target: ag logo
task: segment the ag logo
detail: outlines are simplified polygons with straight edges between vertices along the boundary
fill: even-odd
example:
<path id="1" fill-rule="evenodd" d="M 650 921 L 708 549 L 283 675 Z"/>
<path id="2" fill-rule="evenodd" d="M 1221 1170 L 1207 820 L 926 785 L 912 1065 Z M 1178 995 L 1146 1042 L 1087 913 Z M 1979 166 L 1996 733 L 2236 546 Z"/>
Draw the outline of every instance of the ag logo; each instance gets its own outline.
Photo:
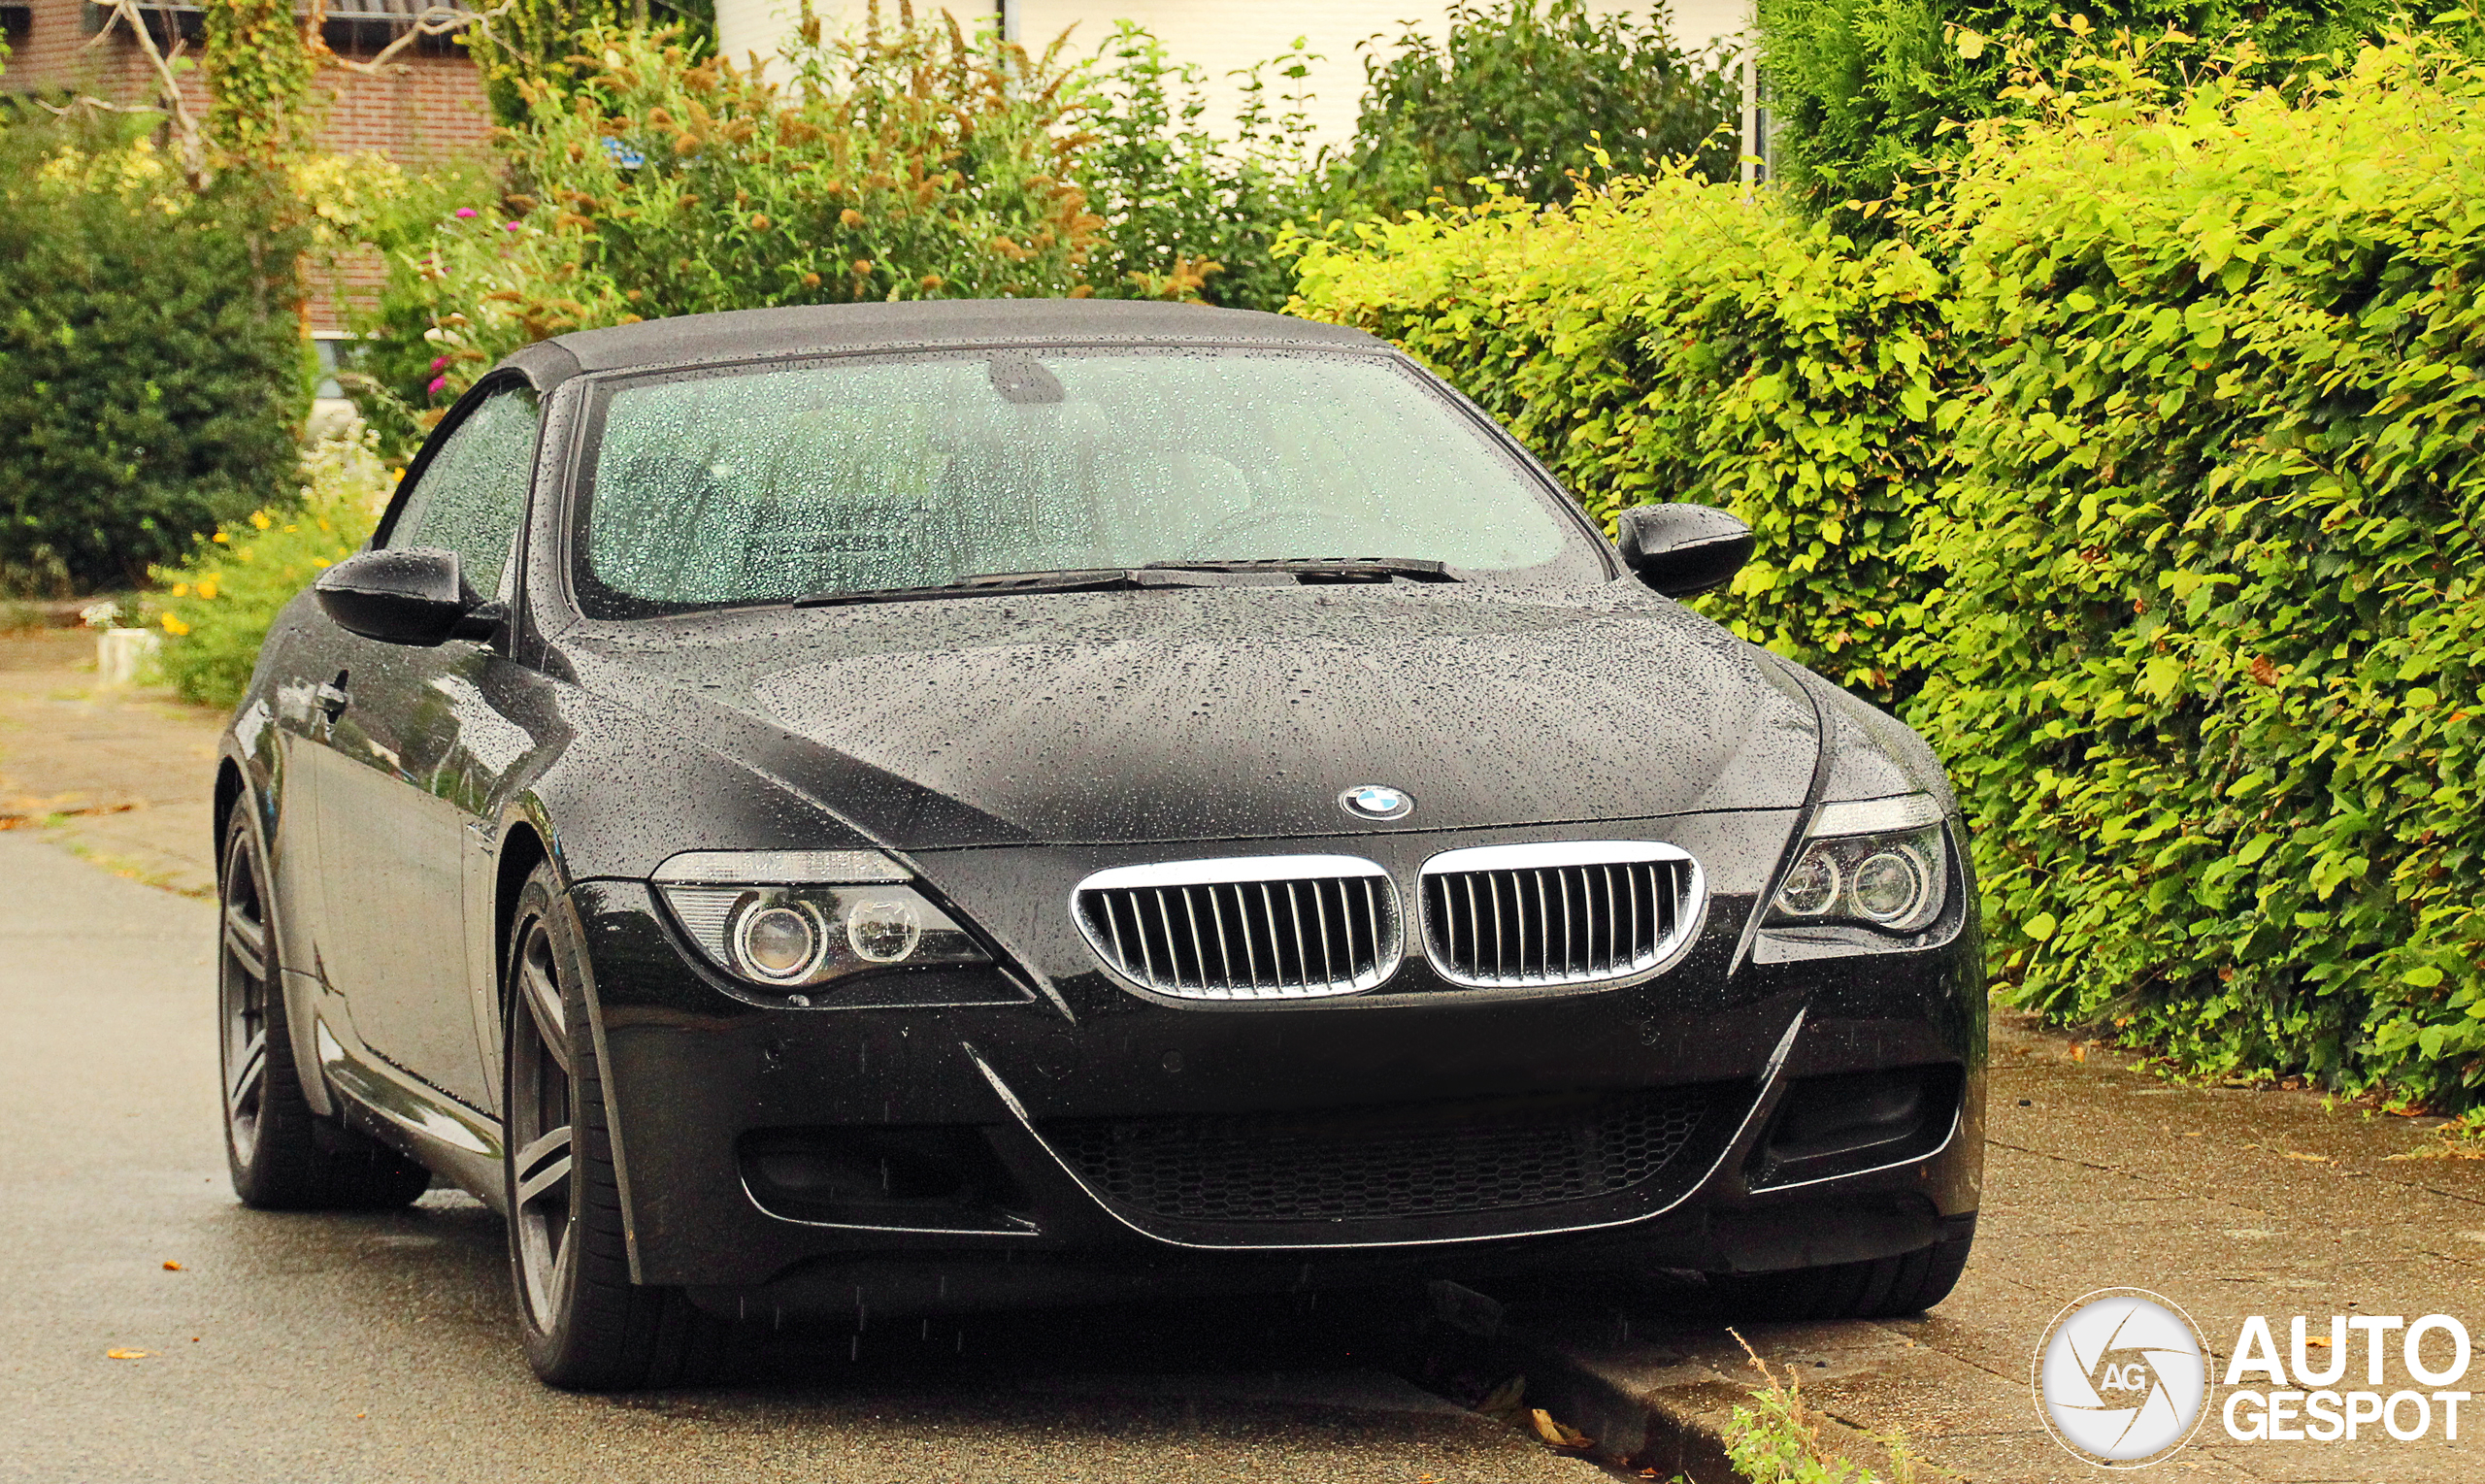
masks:
<path id="1" fill-rule="evenodd" d="M 2139 1468 L 2159 1462 L 2186 1442 L 2205 1413 L 2209 1375 L 2204 1346 L 2195 1326 L 2171 1302 L 2141 1289 L 2108 1289 L 2080 1298 L 2058 1316 L 2038 1352 L 2035 1382 L 2038 1409 L 2058 1441 L 2085 1461 L 2102 1468 Z"/>

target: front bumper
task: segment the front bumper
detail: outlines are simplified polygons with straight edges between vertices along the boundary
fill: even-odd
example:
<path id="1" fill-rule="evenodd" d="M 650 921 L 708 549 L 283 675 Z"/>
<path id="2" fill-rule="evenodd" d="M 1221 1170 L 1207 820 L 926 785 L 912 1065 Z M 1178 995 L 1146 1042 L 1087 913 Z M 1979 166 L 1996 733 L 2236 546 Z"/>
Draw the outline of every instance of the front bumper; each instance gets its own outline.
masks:
<path id="1" fill-rule="evenodd" d="M 913 864 L 1013 961 L 1009 971 L 927 974 L 840 1008 L 770 1006 L 721 981 L 684 946 L 648 885 L 620 879 L 577 882 L 636 1278 L 695 1287 L 716 1303 L 890 1308 L 1038 1302 L 1049 1294 L 1232 1288 L 1619 1263 L 1710 1270 L 1762 1270 L 1910 1251 L 1972 1220 L 1980 1180 L 1985 991 L 1970 882 L 1956 881 L 1954 919 L 1918 945 L 1873 953 L 1753 950 L 1746 920 L 1783 852 L 1792 814 L 1742 814 L 1424 839 L 1413 832 L 1275 847 L 1346 850 L 1376 860 L 1404 881 L 1432 850 L 1514 838 L 1654 838 L 1691 848 L 1709 873 L 1708 915 L 1689 955 L 1658 977 L 1620 989 L 1500 993 L 1459 989 L 1434 977 L 1418 953 L 1377 993 L 1332 1001 L 1235 1004 L 1167 1003 L 1107 977 L 1068 918 L 1068 884 L 1104 866 L 1152 858 L 1145 847 L 1051 847 L 924 854 Z M 1371 1170 L 1342 1171 L 1330 1205 L 1273 1215 L 1241 1199 L 1166 1197 L 1177 1180 L 1119 1182 L 1096 1150 L 1164 1148 L 1150 1129 L 1197 1128 L 1241 1170 L 1262 1129 L 1270 1148 L 1360 1144 Z M 1765 1152 L 1787 1089 L 1826 1075 L 1935 1068 L 1939 1126 L 1849 1161 L 1793 1170 Z M 1441 1141 L 1514 1117 L 1563 1138 L 1663 1138 L 1626 1184 L 1584 1187 L 1548 1176 L 1541 1201 L 1509 1192 L 1540 1170 L 1511 1167 L 1508 1138 L 1468 1160 Z M 883 1193 L 809 1204 L 769 1183 L 752 1152 L 810 1138 L 881 1161 Z M 975 1167 L 959 1191 L 910 1201 L 903 1165 L 927 1151 Z M 1439 1176 L 1474 1166 L 1488 1197 L 1467 1209 L 1441 1194 Z M 1434 1182 L 1400 1212 L 1356 1188 Z M 1164 847 L 1153 858 L 1250 852 L 1229 846 Z M 1179 1171 L 1188 1190 L 1219 1177 L 1211 1166 Z"/>

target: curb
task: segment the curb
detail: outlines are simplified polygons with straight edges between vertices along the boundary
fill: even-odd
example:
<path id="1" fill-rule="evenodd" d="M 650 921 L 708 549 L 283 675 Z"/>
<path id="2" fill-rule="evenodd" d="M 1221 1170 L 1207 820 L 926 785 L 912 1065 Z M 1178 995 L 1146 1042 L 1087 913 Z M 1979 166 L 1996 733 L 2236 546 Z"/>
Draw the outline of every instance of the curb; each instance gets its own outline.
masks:
<path id="1" fill-rule="evenodd" d="M 1636 1376 L 1593 1349 L 1534 1335 L 1522 1329 L 1503 1329 L 1482 1343 L 1489 1362 L 1525 1378 L 1523 1406 L 1543 1408 L 1555 1419 L 1594 1440 L 1588 1454 L 1599 1462 L 1661 1480 L 1704 1484 L 1749 1484 L 1728 1460 L 1727 1439 L 1736 1407 L 1750 1405 L 1753 1387 L 1695 1360 L 1649 1369 L 1644 1347 L 1634 1357 Z M 1816 1407 L 1808 1407 L 1823 1452 L 1885 1479 L 1893 1477 L 1889 1449 L 1874 1435 Z M 1933 1459 L 1917 1455 L 1914 1476 L 1926 1484 L 1964 1478 Z"/>

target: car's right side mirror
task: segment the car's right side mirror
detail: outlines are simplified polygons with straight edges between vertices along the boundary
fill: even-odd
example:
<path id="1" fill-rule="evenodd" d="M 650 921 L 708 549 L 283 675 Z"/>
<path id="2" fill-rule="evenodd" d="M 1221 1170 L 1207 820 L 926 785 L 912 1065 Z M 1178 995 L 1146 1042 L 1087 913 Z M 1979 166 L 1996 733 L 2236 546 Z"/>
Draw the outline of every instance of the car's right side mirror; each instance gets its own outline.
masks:
<path id="1" fill-rule="evenodd" d="M 1624 563 L 1648 586 L 1666 596 L 1679 599 L 1711 590 L 1726 584 L 1753 554 L 1757 538 L 1747 525 L 1723 510 L 1695 504 L 1671 503 L 1637 506 L 1623 511 L 1617 518 L 1617 544 Z"/>

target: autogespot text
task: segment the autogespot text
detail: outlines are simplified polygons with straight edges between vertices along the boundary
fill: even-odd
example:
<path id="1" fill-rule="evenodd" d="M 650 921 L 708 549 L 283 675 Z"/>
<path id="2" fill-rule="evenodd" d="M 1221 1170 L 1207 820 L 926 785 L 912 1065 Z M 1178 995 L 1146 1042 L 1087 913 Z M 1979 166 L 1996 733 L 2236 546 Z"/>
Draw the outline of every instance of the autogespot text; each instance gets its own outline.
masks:
<path id="1" fill-rule="evenodd" d="M 2396 1441 L 2416 1441 L 2435 1433 L 2444 1440 L 2458 1439 L 2461 1404 L 2471 1398 L 2461 1386 L 2472 1357 L 2468 1332 L 2460 1320 L 2440 1313 L 2408 1320 L 2399 1315 L 2330 1315 L 2323 1329 L 2300 1315 L 2288 1319 L 2289 1342 L 2283 1357 L 2270 1321 L 2257 1314 L 2244 1319 L 2225 1373 L 2221 1416 L 2227 1435 L 2238 1441 L 2353 1441 L 2378 1428 Z"/>

